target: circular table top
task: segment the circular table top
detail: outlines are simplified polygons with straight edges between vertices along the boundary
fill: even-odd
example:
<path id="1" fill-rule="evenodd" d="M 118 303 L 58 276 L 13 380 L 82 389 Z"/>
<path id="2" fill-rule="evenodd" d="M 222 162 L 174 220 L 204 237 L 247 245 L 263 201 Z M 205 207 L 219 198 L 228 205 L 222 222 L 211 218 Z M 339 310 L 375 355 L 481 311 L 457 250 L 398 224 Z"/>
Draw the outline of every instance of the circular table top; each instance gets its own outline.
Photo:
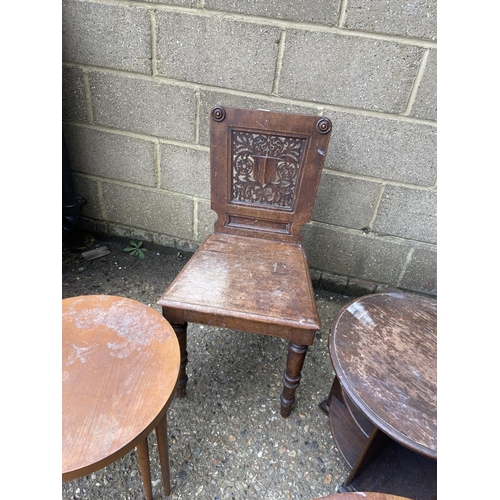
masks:
<path id="1" fill-rule="evenodd" d="M 349 492 L 347 493 L 338 493 L 324 497 L 319 498 L 315 500 L 411 500 L 410 498 L 404 497 L 383 493 L 375 492 Z"/>
<path id="2" fill-rule="evenodd" d="M 329 347 L 332 364 L 343 389 L 355 404 L 372 423 L 396 441 L 414 451 L 431 458 L 437 458 L 437 390 L 436 383 L 437 301 L 424 297 L 400 293 L 380 293 L 361 297 L 344 306 L 333 321 L 330 332 Z"/>
<path id="3" fill-rule="evenodd" d="M 169 323 L 155 310 L 134 300 L 115 296 L 91 295 L 64 299 L 62 303 L 62 464 L 63 480 L 75 479 L 105 466 L 131 450 L 154 429 L 166 411 L 174 394 L 180 363 L 179 345 L 175 333 Z"/>

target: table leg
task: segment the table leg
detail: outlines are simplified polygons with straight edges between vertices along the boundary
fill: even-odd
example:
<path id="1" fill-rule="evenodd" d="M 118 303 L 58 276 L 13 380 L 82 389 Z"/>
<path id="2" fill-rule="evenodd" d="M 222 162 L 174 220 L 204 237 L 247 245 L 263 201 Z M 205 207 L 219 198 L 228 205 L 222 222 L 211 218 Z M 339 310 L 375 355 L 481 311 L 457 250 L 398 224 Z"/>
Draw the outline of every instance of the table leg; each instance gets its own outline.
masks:
<path id="1" fill-rule="evenodd" d="M 146 499 L 149 500 L 153 500 L 152 488 L 150 468 L 149 455 L 147 437 L 137 445 L 137 450 L 139 465 L 143 481 Z"/>
<path id="2" fill-rule="evenodd" d="M 166 412 L 156 428 L 156 433 L 158 446 L 158 450 L 162 474 L 162 478 L 163 486 L 165 493 L 168 497 L 170 494 L 170 481 L 169 462 L 168 445 L 167 422 Z"/>
<path id="3" fill-rule="evenodd" d="M 337 376 L 335 375 L 329 395 L 327 399 L 322 401 L 318 406 L 328 417 L 329 413 L 329 409 L 332 398 L 337 398 L 341 403 L 345 404 L 344 398 L 343 398 L 341 386 Z"/>
<path id="4" fill-rule="evenodd" d="M 353 480 L 376 456 L 387 445 L 390 440 L 390 438 L 376 427 L 374 427 L 363 449 L 349 475 L 344 483 L 347 487 Z"/>

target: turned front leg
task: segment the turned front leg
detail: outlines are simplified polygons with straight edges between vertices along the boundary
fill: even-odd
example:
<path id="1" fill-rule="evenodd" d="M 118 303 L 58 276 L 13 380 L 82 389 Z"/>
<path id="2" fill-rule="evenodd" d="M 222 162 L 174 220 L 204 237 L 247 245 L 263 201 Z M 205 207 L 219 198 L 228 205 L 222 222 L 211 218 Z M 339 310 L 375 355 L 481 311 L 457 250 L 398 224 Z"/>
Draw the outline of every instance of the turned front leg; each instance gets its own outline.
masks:
<path id="1" fill-rule="evenodd" d="M 187 328 L 188 324 L 184 323 L 180 324 L 170 323 L 177 336 L 179 344 L 180 352 L 180 363 L 179 376 L 177 384 L 177 397 L 184 397 L 186 393 L 186 386 L 188 378 L 186 371 L 186 367 L 188 362 L 187 343 Z"/>
<path id="2" fill-rule="evenodd" d="M 281 397 L 281 416 L 285 418 L 289 416 L 291 412 L 291 409 L 295 401 L 295 392 L 300 383 L 301 376 L 301 372 L 305 358 L 308 349 L 308 345 L 301 345 L 290 342 L 289 345 L 287 360 L 283 380 L 284 387 Z"/>

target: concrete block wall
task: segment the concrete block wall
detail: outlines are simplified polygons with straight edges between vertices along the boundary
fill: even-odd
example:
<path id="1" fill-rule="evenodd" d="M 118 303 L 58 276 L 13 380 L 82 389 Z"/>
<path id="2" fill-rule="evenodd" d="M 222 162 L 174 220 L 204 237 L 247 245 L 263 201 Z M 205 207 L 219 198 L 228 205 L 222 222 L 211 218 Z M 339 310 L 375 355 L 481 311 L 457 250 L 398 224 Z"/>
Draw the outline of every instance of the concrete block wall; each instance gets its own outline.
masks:
<path id="1" fill-rule="evenodd" d="M 89 201 L 83 208 L 82 222 L 88 229 L 148 241 L 193 251 L 213 229 L 214 215 L 210 209 L 208 112 L 216 104 L 268 109 L 328 116 L 334 127 L 311 222 L 305 226 L 303 243 L 316 281 L 331 286 L 358 286 L 378 290 L 388 286 L 436 296 L 436 119 L 436 72 L 437 57 L 436 0 L 315 0 L 311 1 L 159 0 L 63 0 L 63 127 L 77 191 Z"/>

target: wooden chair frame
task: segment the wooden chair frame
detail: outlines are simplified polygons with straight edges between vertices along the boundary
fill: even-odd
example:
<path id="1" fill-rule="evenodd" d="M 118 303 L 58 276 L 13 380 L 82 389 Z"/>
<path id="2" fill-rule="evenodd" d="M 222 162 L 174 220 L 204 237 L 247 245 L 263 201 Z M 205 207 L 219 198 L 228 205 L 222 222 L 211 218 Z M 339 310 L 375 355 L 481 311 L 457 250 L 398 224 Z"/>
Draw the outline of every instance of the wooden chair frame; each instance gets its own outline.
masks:
<path id="1" fill-rule="evenodd" d="M 166 290 L 158 302 L 164 315 L 177 333 L 181 351 L 181 368 L 177 391 L 179 396 L 184 396 L 187 381 L 186 368 L 187 363 L 186 336 L 188 322 L 207 324 L 236 330 L 286 338 L 290 341 L 281 397 L 281 416 L 286 417 L 290 414 L 307 350 L 320 326 L 305 253 L 301 245 L 301 228 L 310 218 L 330 137 L 331 123 L 326 117 L 217 106 L 210 113 L 211 208 L 218 214 L 213 231 Z"/>

